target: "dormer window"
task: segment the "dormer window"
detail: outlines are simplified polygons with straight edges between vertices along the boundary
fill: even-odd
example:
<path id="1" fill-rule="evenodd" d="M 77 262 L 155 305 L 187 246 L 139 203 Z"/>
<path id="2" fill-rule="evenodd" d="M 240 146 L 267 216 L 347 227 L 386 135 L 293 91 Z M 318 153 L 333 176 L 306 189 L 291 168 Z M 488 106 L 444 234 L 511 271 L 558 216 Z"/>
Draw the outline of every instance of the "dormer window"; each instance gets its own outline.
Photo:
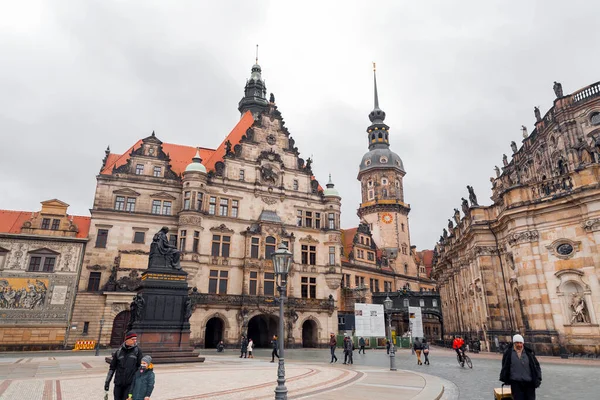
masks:
<path id="1" fill-rule="evenodd" d="M 383 178 L 382 181 L 382 185 L 386 185 L 388 184 L 388 180 L 385 178 Z"/>
<path id="2" fill-rule="evenodd" d="M 371 164 L 371 160 L 367 159 L 366 161 L 365 159 L 365 166 L 369 166 Z"/>
<path id="3" fill-rule="evenodd" d="M 398 166 L 402 165 L 401 164 L 399 160 L 396 160 L 396 165 Z"/>
<path id="4" fill-rule="evenodd" d="M 138 164 L 136 165 L 135 174 L 138 175 L 142 175 L 144 171 L 144 165 L 142 164 Z"/>
<path id="5" fill-rule="evenodd" d="M 388 160 L 387 157 L 382 156 L 380 159 L 380 163 L 385 164 L 389 161 Z"/>
<path id="6" fill-rule="evenodd" d="M 154 166 L 153 171 L 153 176 L 156 177 L 161 177 L 162 173 L 162 168 L 159 166 Z"/>

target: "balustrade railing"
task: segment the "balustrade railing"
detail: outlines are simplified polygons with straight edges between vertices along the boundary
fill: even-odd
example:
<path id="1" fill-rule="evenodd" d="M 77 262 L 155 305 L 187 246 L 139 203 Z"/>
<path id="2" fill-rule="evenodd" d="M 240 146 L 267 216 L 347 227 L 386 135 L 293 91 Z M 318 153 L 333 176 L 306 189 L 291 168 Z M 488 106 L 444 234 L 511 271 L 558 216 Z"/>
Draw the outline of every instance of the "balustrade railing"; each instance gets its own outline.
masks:
<path id="1" fill-rule="evenodd" d="M 591 98 L 598 97 L 600 96 L 600 82 L 597 82 L 572 94 L 571 97 L 573 103 L 578 103 L 582 101 L 587 100 Z"/>
<path id="2" fill-rule="evenodd" d="M 253 305 L 265 307 L 276 307 L 279 303 L 278 298 L 269 296 L 236 295 L 220 294 L 213 294 L 193 292 L 189 295 L 193 306 L 202 305 L 206 304 L 217 305 L 244 306 L 244 305 L 251 306 Z M 288 297 L 286 300 L 286 306 L 298 309 L 318 309 L 333 310 L 335 306 L 333 298 L 327 299 L 297 298 L 295 297 Z"/>

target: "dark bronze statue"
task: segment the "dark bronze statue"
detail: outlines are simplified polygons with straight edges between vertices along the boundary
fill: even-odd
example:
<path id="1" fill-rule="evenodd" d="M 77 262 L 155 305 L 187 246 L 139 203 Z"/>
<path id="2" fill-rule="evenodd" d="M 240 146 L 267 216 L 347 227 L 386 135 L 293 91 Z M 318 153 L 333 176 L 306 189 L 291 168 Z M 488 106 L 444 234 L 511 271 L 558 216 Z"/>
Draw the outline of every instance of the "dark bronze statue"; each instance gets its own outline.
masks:
<path id="1" fill-rule="evenodd" d="M 192 315 L 193 311 L 192 307 L 192 303 L 190 297 L 188 296 L 185 303 L 184 322 L 188 322 Z"/>
<path id="2" fill-rule="evenodd" d="M 469 201 L 471 202 L 471 206 L 478 206 L 478 203 L 477 198 L 474 192 L 474 190 L 472 186 L 467 185 L 467 188 L 469 192 Z"/>
<path id="3" fill-rule="evenodd" d="M 159 232 L 155 234 L 150 248 L 149 263 L 148 268 L 172 268 L 181 271 L 180 258 L 181 253 L 174 245 L 170 244 L 167 235 L 169 231 L 169 227 L 163 227 Z"/>
<path id="4" fill-rule="evenodd" d="M 230 155 L 232 152 L 232 145 L 230 141 L 228 139 L 225 143 L 225 148 L 226 154 L 224 155 Z"/>
<path id="5" fill-rule="evenodd" d="M 465 198 L 461 198 L 462 202 L 462 210 L 465 215 L 465 217 L 468 217 L 469 215 L 469 207 L 468 202 Z"/>
<path id="6" fill-rule="evenodd" d="M 270 97 L 269 102 L 271 103 L 275 103 L 275 97 L 273 93 L 270 93 Z"/>
<path id="7" fill-rule="evenodd" d="M 460 221 L 460 211 L 456 208 L 455 207 L 453 217 L 457 227 Z"/>
<path id="8" fill-rule="evenodd" d="M 561 98 L 563 97 L 563 93 L 562 84 L 558 82 L 555 81 L 554 84 L 553 89 L 557 98 Z"/>
<path id="9" fill-rule="evenodd" d="M 454 227 L 454 225 L 451 219 L 448 219 L 448 229 L 451 233 Z"/>
<path id="10" fill-rule="evenodd" d="M 127 327 L 128 330 L 132 330 L 134 322 L 138 321 L 138 322 L 142 320 L 145 307 L 145 301 L 140 293 L 133 297 L 133 301 L 130 304 L 130 318 Z"/>
<path id="11" fill-rule="evenodd" d="M 311 157 L 310 157 L 306 160 L 306 164 L 305 168 L 308 170 L 312 170 L 311 169 L 312 162 L 313 162 Z"/>
<path id="12" fill-rule="evenodd" d="M 536 120 L 536 122 L 540 122 L 542 120 L 540 111 L 538 107 L 536 107 L 538 106 L 534 107 L 534 113 Z"/>

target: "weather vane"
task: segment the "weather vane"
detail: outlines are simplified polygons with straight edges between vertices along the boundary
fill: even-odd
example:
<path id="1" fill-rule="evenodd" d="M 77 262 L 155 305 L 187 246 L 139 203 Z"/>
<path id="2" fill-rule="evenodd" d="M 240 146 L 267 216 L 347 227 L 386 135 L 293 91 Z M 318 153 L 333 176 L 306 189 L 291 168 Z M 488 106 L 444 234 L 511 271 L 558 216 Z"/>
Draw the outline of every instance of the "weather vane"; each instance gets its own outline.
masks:
<path id="1" fill-rule="evenodd" d="M 376 71 L 376 63 L 374 62 L 372 62 L 373 66 L 373 71 Z"/>
<path id="2" fill-rule="evenodd" d="M 256 62 L 254 63 L 258 64 L 258 49 L 259 45 L 257 43 L 256 48 Z"/>

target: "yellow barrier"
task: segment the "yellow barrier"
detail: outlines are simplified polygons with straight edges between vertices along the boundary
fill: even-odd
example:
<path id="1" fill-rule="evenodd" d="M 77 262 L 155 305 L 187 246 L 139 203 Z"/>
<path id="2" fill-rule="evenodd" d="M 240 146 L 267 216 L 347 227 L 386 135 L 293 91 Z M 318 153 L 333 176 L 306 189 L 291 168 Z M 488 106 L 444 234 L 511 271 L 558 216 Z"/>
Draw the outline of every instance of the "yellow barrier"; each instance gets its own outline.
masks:
<path id="1" fill-rule="evenodd" d="M 77 340 L 75 344 L 73 351 L 82 350 L 91 350 L 95 349 L 96 341 L 92 340 Z"/>

